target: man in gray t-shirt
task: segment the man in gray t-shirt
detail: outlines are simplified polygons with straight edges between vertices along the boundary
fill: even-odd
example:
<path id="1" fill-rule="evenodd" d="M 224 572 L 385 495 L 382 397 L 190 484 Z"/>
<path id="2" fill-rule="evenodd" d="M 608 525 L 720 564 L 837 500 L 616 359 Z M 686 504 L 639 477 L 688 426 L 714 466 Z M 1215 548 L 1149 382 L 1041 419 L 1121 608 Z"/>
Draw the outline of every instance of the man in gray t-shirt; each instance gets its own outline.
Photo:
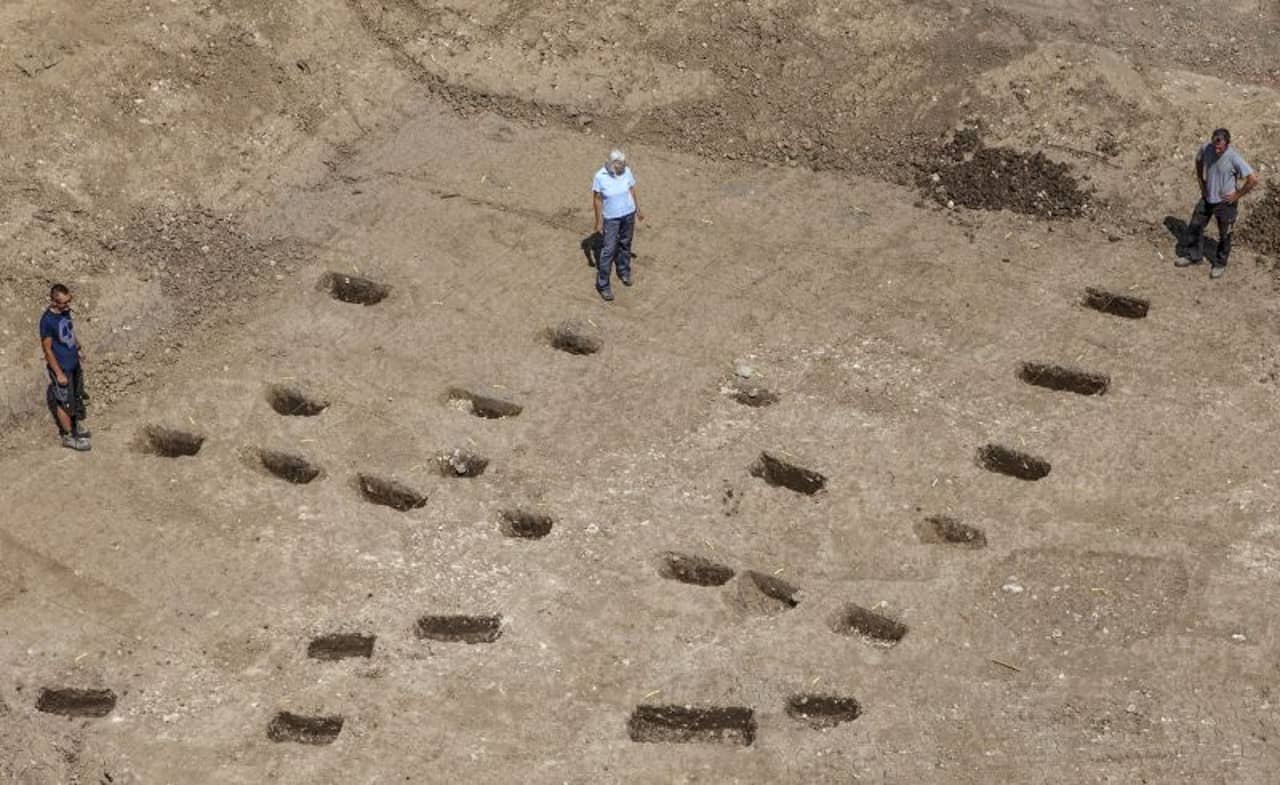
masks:
<path id="1" fill-rule="evenodd" d="M 1185 267 L 1202 261 L 1202 234 L 1211 217 L 1215 219 L 1218 227 L 1219 239 L 1216 257 L 1211 262 L 1210 277 L 1216 279 L 1224 274 L 1231 248 L 1231 231 L 1238 214 L 1237 201 L 1256 187 L 1258 179 L 1254 171 L 1239 153 L 1230 146 L 1231 136 L 1227 129 L 1220 128 L 1213 131 L 1210 141 L 1198 150 L 1195 161 L 1195 172 L 1201 195 L 1188 225 L 1184 244 L 1186 255 L 1177 259 L 1176 266 Z"/>

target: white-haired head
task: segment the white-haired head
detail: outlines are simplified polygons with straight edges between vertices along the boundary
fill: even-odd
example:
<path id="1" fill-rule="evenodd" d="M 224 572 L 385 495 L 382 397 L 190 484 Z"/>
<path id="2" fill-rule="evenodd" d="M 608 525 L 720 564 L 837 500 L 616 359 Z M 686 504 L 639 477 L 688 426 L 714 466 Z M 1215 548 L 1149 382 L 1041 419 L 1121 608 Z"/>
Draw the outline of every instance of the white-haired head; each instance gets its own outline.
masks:
<path id="1" fill-rule="evenodd" d="M 622 174 L 625 170 L 627 165 L 625 153 L 620 149 L 614 149 L 609 153 L 606 165 L 607 170 L 616 175 Z"/>

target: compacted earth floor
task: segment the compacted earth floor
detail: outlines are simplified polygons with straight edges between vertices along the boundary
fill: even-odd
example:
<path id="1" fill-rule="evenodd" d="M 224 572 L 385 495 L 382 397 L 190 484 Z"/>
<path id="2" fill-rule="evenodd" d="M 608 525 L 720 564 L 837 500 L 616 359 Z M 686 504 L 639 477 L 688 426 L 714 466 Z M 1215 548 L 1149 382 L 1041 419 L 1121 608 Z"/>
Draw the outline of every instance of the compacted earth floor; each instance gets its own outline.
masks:
<path id="1" fill-rule="evenodd" d="M 879 4 L 668 2 L 648 6 L 390 1 L 95 3 L 21 1 L 0 8 L 0 193 L 0 781 L 19 783 L 945 783 L 1269 783 L 1280 766 L 1276 605 L 1280 600 L 1276 195 L 1249 196 L 1227 277 L 1173 265 L 1194 194 L 1191 156 L 1212 127 L 1227 124 L 1265 182 L 1277 166 L 1276 3 L 1232 1 L 1209 24 L 1190 2 L 1131 9 L 1101 3 Z M 93 452 L 59 448 L 47 416 L 34 326 L 52 280 L 70 284 L 86 360 Z M 645 215 L 636 232 L 635 284 L 602 303 L 589 265 L 590 177 L 613 145 L 628 150 Z"/>

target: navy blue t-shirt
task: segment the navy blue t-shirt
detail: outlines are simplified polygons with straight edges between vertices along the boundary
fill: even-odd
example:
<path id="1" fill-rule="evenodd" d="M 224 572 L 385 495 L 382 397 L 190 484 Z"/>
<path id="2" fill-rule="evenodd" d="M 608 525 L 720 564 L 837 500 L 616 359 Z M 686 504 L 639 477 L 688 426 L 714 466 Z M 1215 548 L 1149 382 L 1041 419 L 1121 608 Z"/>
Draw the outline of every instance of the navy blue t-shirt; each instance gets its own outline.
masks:
<path id="1" fill-rule="evenodd" d="M 79 364 L 78 349 L 70 311 L 59 313 L 46 309 L 41 318 L 39 327 L 41 340 L 52 337 L 51 347 L 55 358 L 64 372 L 77 368 Z"/>

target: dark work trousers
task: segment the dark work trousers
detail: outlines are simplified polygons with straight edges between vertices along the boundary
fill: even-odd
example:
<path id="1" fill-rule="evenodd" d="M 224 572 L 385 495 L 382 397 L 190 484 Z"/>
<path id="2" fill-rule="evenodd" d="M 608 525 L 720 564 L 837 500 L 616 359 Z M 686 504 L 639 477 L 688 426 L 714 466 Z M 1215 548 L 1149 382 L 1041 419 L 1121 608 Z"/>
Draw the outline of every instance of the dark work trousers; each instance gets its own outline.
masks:
<path id="1" fill-rule="evenodd" d="M 1188 226 L 1185 244 L 1189 259 L 1197 262 L 1202 260 L 1202 239 L 1205 228 L 1211 217 L 1216 220 L 1219 236 L 1216 259 L 1211 260 L 1212 266 L 1223 266 L 1227 264 L 1232 242 L 1232 229 L 1238 215 L 1238 204 L 1222 202 L 1211 204 L 1202 199 L 1197 203 Z"/>
<path id="2" fill-rule="evenodd" d="M 606 219 L 603 223 L 603 242 L 596 266 L 597 274 L 597 290 L 604 291 L 610 289 L 612 267 L 616 264 L 618 277 L 625 281 L 631 278 L 631 246 L 635 223 L 636 214 L 633 212 L 627 215 L 614 219 Z"/>
<path id="3" fill-rule="evenodd" d="M 57 417 L 57 410 L 62 409 L 68 413 L 73 425 L 73 432 L 78 430 L 77 426 L 85 417 L 83 370 L 79 365 L 71 371 L 64 371 L 68 381 L 67 385 L 58 385 L 53 369 L 47 368 L 49 379 L 46 397 L 50 412 L 61 434 L 67 435 Z"/>

